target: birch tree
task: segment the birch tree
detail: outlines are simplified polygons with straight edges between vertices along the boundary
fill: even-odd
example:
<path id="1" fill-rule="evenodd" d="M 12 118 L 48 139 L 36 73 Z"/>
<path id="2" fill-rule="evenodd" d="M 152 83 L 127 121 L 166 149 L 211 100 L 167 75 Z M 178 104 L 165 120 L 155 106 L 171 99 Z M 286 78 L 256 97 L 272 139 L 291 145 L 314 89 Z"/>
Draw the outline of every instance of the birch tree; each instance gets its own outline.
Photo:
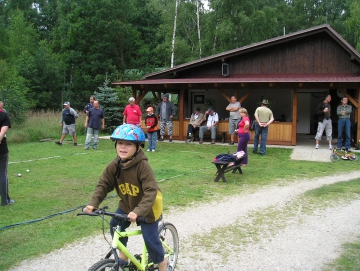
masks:
<path id="1" fill-rule="evenodd" d="M 171 62 L 171 67 L 175 66 L 174 65 L 175 48 L 175 43 L 176 33 L 177 23 L 178 7 L 178 1 L 180 0 L 175 0 L 175 8 L 174 21 L 174 25 L 172 39 L 172 45 Z"/>

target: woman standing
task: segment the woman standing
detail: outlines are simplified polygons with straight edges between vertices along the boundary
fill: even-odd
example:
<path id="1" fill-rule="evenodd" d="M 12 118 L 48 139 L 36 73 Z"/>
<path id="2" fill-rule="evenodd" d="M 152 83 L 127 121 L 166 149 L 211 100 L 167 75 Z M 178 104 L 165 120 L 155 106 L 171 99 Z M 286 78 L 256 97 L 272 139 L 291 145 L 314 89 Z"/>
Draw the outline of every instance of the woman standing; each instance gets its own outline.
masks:
<path id="1" fill-rule="evenodd" d="M 247 146 L 248 142 L 250 139 L 250 121 L 249 119 L 247 110 L 244 108 L 240 108 L 239 111 L 240 115 L 242 119 L 241 120 L 238 124 L 238 144 L 237 151 L 244 151 L 246 155 L 244 159 L 243 158 L 243 162 L 242 166 L 246 166 L 248 162 L 248 155 Z"/>

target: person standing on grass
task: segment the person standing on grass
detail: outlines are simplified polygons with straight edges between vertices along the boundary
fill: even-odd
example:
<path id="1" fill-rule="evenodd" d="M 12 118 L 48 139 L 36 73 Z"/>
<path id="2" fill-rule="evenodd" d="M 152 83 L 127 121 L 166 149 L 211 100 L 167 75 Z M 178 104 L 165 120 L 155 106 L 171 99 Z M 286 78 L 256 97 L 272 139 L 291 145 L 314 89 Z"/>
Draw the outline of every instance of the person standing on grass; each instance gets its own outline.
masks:
<path id="1" fill-rule="evenodd" d="M 331 107 L 330 103 L 331 99 L 331 95 L 327 94 L 324 101 L 318 104 L 316 111 L 316 113 L 318 117 L 318 125 L 317 132 L 315 137 L 316 141 L 316 144 L 315 149 L 319 149 L 319 141 L 321 140 L 323 132 L 325 131 L 327 139 L 329 143 L 329 149 L 331 150 L 333 149 L 332 142 L 332 128 L 331 111 Z"/>
<path id="2" fill-rule="evenodd" d="M 337 149 L 341 149 L 342 148 L 343 138 L 343 132 L 345 131 L 346 140 L 345 145 L 346 151 L 350 150 L 351 127 L 351 125 L 350 116 L 352 112 L 352 106 L 348 104 L 348 98 L 344 96 L 341 100 L 341 104 L 337 108 L 337 114 L 339 118 L 338 123 L 338 134 Z"/>
<path id="3" fill-rule="evenodd" d="M 129 103 L 125 108 L 123 114 L 123 124 L 132 124 L 136 125 L 140 127 L 142 119 L 142 114 L 141 110 L 139 106 L 135 104 L 135 99 L 134 97 L 130 97 L 129 99 Z"/>
<path id="4" fill-rule="evenodd" d="M 62 111 L 60 126 L 63 127 L 61 137 L 59 141 L 55 142 L 55 144 L 62 146 L 62 143 L 67 133 L 68 134 L 72 136 L 73 136 L 74 146 L 77 146 L 76 127 L 75 121 L 78 116 L 77 112 L 72 108 L 70 106 L 70 101 L 69 103 L 68 101 L 63 104 L 65 107 Z M 66 124 L 64 126 L 63 122 L 64 123 Z"/>
<path id="5" fill-rule="evenodd" d="M 116 213 L 122 214 L 126 214 L 131 221 L 120 221 L 120 231 L 124 231 L 130 226 L 131 222 L 136 222 L 137 217 L 145 217 L 148 221 L 144 223 L 139 223 L 141 228 L 144 241 L 150 257 L 155 264 L 158 264 L 158 271 L 166 271 L 168 264 L 167 259 L 164 259 L 164 250 L 158 234 L 158 226 L 163 209 L 163 205 L 162 194 L 156 181 L 154 173 L 144 153 L 141 149 L 144 145 L 146 138 L 141 128 L 134 125 L 125 124 L 117 127 L 110 137 L 115 143 L 115 147 L 117 155 L 107 166 L 101 175 L 92 197 L 85 209 L 85 213 L 90 213 L 99 208 L 99 206 L 109 193 L 115 190 L 120 199 Z M 119 252 L 119 264 L 124 265 L 128 265 L 128 258 L 123 252 Z M 110 222 L 110 231 L 113 236 L 113 228 L 117 226 L 119 222 L 113 218 Z M 128 238 L 120 238 L 120 240 L 126 247 Z"/>
<path id="6" fill-rule="evenodd" d="M 5 136 L 8 130 L 11 126 L 11 123 L 7 113 L 0 111 L 0 185 L 1 205 L 4 206 L 14 204 L 15 201 L 10 198 L 8 191 L 8 178 L 7 173 L 9 152 L 8 150 L 6 138 Z"/>
<path id="7" fill-rule="evenodd" d="M 83 112 L 86 114 L 88 114 L 89 111 L 92 107 L 93 109 L 93 104 L 96 99 L 95 96 L 90 96 L 90 101 L 84 108 Z"/>
<path id="8" fill-rule="evenodd" d="M 251 151 L 255 154 L 257 153 L 259 138 L 260 134 L 261 136 L 260 150 L 259 154 L 263 156 L 265 155 L 266 151 L 266 144 L 268 132 L 268 125 L 272 123 L 274 119 L 272 111 L 268 108 L 268 100 L 263 100 L 260 107 L 257 108 L 254 115 L 256 120 L 255 129 L 254 144 L 253 151 Z"/>
<path id="9" fill-rule="evenodd" d="M 244 151 L 246 156 L 243 160 L 243 162 L 242 166 L 246 166 L 248 163 L 248 155 L 247 146 L 248 142 L 250 139 L 250 119 L 249 119 L 247 110 L 245 108 L 241 108 L 239 111 L 240 117 L 241 115 L 241 120 L 238 124 L 237 130 L 238 134 L 238 143 L 237 152 L 242 151 Z"/>
<path id="10" fill-rule="evenodd" d="M 161 102 L 157 105 L 156 112 L 160 119 L 160 137 L 159 141 L 164 141 L 165 129 L 165 125 L 168 128 L 169 142 L 172 142 L 172 133 L 173 135 L 172 126 L 172 120 L 176 113 L 176 108 L 173 103 L 168 100 L 169 98 L 169 94 L 164 94 L 163 97 L 162 102 Z"/>
<path id="11" fill-rule="evenodd" d="M 104 131 L 105 125 L 105 118 L 103 110 L 99 108 L 99 102 L 94 100 L 93 107 L 94 108 L 90 108 L 85 120 L 85 125 L 83 125 L 87 128 L 87 132 L 84 149 L 87 150 L 89 149 L 91 142 L 92 136 L 94 137 L 93 144 L 93 149 L 97 150 L 98 144 L 98 138 L 100 129 Z"/>
<path id="12" fill-rule="evenodd" d="M 156 116 L 153 112 L 153 108 L 152 107 L 148 107 L 146 111 L 147 112 L 147 116 L 145 118 L 145 124 L 147 129 L 148 141 L 148 147 L 147 151 L 151 151 L 154 152 L 156 151 L 157 137 L 157 133 L 158 129 L 157 124 L 158 126 L 158 120 Z"/>
<path id="13" fill-rule="evenodd" d="M 229 132 L 231 139 L 231 143 L 230 141 L 229 145 L 234 145 L 234 139 L 235 129 L 237 129 L 237 125 L 240 119 L 240 115 L 239 110 L 241 107 L 241 106 L 240 102 L 238 102 L 236 97 L 234 96 L 231 97 L 231 102 L 226 108 L 226 110 L 230 112 L 229 119 Z"/>

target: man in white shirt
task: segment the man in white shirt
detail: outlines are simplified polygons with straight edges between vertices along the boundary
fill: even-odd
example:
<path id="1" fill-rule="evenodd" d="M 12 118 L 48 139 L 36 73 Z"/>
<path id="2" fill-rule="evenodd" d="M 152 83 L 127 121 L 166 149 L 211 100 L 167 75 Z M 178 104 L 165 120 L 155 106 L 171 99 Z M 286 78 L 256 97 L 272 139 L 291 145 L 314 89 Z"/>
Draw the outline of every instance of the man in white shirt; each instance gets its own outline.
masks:
<path id="1" fill-rule="evenodd" d="M 219 121 L 219 117 L 217 113 L 213 111 L 215 110 L 214 109 L 210 107 L 205 113 L 203 120 L 203 121 L 207 121 L 205 123 L 206 125 L 200 127 L 199 132 L 199 137 L 200 139 L 199 144 L 202 144 L 203 142 L 203 137 L 205 132 L 210 131 L 211 133 L 211 140 L 212 138 L 211 144 L 215 144 L 216 135 L 217 129 L 217 125 Z"/>

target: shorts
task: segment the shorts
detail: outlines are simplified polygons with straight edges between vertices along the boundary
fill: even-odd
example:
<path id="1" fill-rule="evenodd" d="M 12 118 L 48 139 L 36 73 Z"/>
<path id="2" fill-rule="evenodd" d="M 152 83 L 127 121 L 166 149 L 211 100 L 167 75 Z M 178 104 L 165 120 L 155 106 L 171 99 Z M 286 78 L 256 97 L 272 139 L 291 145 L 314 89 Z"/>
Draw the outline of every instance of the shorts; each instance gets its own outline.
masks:
<path id="1" fill-rule="evenodd" d="M 72 136 L 76 135 L 76 126 L 75 124 L 71 124 L 69 125 L 65 124 L 63 127 L 62 134 L 68 134 Z"/>

